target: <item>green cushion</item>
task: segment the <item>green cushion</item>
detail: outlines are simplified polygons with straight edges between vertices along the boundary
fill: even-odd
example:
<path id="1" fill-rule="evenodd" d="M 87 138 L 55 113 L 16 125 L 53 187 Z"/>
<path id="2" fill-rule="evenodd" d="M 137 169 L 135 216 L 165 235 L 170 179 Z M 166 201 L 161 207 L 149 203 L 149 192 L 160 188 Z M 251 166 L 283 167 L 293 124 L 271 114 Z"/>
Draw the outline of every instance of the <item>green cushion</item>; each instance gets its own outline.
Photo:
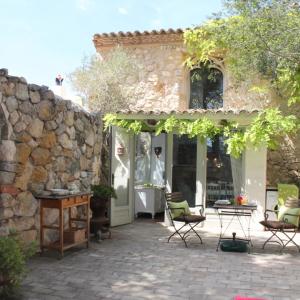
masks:
<path id="1" fill-rule="evenodd" d="M 191 215 L 191 212 L 189 208 L 188 202 L 185 200 L 180 202 L 175 202 L 169 201 L 168 204 L 171 214 L 173 219 L 182 215 Z"/>
<path id="2" fill-rule="evenodd" d="M 288 197 L 290 197 L 298 199 L 299 195 L 299 190 L 297 186 L 292 184 L 278 184 L 278 205 L 280 206 L 284 205 Z"/>
<path id="3" fill-rule="evenodd" d="M 282 221 L 287 220 L 288 223 L 293 224 L 298 227 L 299 225 L 300 208 L 290 208 L 283 205 L 284 206 L 280 206 L 278 216 L 279 221 Z M 296 216 L 285 215 L 287 214 L 291 214 L 296 215 Z"/>

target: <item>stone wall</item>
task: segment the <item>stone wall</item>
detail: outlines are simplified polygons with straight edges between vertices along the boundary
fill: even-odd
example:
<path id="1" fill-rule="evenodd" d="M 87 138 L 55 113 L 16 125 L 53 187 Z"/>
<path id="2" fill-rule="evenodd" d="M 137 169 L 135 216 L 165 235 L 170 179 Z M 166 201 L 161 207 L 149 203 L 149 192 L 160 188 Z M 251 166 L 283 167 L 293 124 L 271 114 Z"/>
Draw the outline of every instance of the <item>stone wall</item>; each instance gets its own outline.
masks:
<path id="1" fill-rule="evenodd" d="M 93 115 L 68 101 L 57 96 L 45 86 L 40 86 L 33 84 L 27 84 L 26 79 L 7 75 L 6 69 L 0 69 L 0 76 L 0 208 L 0 234 L 4 235 L 8 233 L 9 229 L 15 228 L 25 240 L 35 240 L 39 229 L 39 203 L 34 196 L 53 188 L 65 188 L 82 191 L 89 190 L 90 184 L 99 182 L 99 176 L 102 135 L 101 116 Z M 57 218 L 57 212 L 47 215 L 49 222 L 55 222 Z"/>

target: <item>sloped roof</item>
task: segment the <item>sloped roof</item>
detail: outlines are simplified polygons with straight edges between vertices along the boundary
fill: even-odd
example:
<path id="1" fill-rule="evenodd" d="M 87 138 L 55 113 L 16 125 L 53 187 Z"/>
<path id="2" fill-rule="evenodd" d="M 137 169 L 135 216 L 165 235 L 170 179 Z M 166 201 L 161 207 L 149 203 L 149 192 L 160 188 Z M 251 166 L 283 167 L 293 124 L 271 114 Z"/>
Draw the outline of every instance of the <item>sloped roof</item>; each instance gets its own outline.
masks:
<path id="1" fill-rule="evenodd" d="M 116 32 L 96 34 L 94 35 L 93 40 L 94 44 L 96 48 L 111 47 L 119 44 L 126 45 L 148 44 L 159 43 L 178 43 L 183 41 L 183 35 L 184 29 L 179 28 L 179 29 L 171 29 L 164 30 L 166 29 L 147 31 L 143 31 L 125 32 L 121 31 L 116 33 Z"/>

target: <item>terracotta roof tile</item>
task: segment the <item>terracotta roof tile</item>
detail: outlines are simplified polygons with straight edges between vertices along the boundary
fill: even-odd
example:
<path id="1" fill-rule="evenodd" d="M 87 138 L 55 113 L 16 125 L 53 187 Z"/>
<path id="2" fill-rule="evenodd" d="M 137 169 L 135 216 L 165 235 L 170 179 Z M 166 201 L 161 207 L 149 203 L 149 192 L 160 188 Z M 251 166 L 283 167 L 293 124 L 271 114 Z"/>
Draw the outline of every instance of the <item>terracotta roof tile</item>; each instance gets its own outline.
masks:
<path id="1" fill-rule="evenodd" d="M 168 115 L 172 114 L 181 115 L 190 115 L 199 114 L 203 115 L 208 114 L 232 114 L 236 115 L 241 114 L 256 114 L 261 110 L 255 109 L 248 110 L 244 109 L 227 109 L 221 108 L 223 109 L 198 109 L 176 110 L 157 110 L 159 109 L 151 110 L 129 109 L 121 110 L 117 112 L 118 114 L 133 115 L 141 114 L 142 115 Z"/>
<path id="2" fill-rule="evenodd" d="M 94 34 L 93 41 L 96 48 L 107 47 L 111 47 L 118 44 L 130 45 L 143 44 L 155 43 L 170 42 L 182 42 L 184 29 L 178 28 L 180 29 L 175 29 L 169 28 L 171 29 L 164 29 L 148 31 L 143 31 L 125 32 L 121 31 L 117 32 Z"/>

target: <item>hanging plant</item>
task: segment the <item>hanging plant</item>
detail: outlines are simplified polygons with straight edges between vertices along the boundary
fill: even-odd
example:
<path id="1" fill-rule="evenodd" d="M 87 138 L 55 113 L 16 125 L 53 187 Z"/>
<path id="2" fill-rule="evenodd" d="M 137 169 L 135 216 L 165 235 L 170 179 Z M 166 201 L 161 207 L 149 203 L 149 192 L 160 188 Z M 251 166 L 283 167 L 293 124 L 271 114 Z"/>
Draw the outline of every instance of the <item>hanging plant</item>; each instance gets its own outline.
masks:
<path id="1" fill-rule="evenodd" d="M 275 108 L 271 108 L 261 112 L 246 129 L 235 122 L 231 122 L 224 120 L 217 124 L 205 117 L 194 120 L 176 118 L 175 116 L 171 116 L 165 119 L 160 120 L 150 128 L 145 122 L 141 120 L 119 119 L 117 114 L 106 114 L 104 118 L 104 128 L 106 131 L 109 126 L 116 126 L 124 129 L 128 132 L 138 134 L 143 131 L 154 131 L 157 136 L 163 132 L 169 133 L 175 132 L 181 135 L 186 134 L 189 138 L 193 138 L 199 136 L 202 142 L 209 138 L 213 139 L 218 135 L 224 135 L 227 148 L 227 153 L 237 158 L 243 153 L 247 145 L 251 144 L 253 147 L 258 148 L 263 145 L 271 149 L 276 149 L 278 137 L 294 133 L 299 129 L 299 122 L 295 116 L 283 116 L 279 109 Z"/>

